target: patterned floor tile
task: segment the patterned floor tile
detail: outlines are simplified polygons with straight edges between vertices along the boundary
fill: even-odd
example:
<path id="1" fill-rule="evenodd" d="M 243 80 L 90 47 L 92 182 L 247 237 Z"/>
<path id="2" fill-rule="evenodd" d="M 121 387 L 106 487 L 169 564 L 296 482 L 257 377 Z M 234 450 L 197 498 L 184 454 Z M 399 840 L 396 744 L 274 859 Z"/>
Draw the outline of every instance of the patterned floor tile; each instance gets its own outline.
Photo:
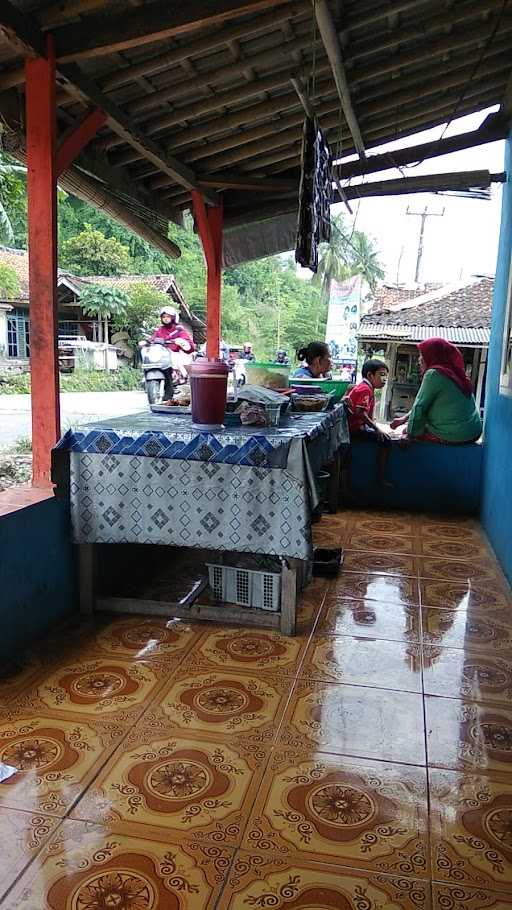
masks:
<path id="1" fill-rule="evenodd" d="M 467 539 L 456 539 L 436 537 L 421 534 L 416 541 L 416 551 L 418 556 L 429 557 L 451 558 L 465 560 L 476 560 L 497 568 L 496 560 L 486 542 L 478 537 Z"/>
<path id="2" fill-rule="evenodd" d="M 512 813 L 512 784 L 508 784 L 489 776 L 464 775 L 446 771 L 432 771 L 429 776 L 431 815 L 432 861 L 432 877 L 458 887 L 489 888 L 496 891 L 510 892 L 512 879 L 512 847 L 511 843 Z"/>
<path id="3" fill-rule="evenodd" d="M 374 534 L 368 535 L 367 532 L 354 530 L 347 535 L 346 544 L 347 549 L 356 550 L 362 553 L 380 553 L 391 554 L 414 555 L 415 551 L 415 541 L 413 537 L 390 533 L 382 534 Z"/>
<path id="4" fill-rule="evenodd" d="M 459 648 L 469 652 L 497 653 L 512 654 L 512 625 L 505 612 L 494 615 L 481 609 L 473 609 L 466 611 L 454 611 L 432 608 L 422 608 L 422 640 L 427 644 L 435 644 L 451 648 Z"/>
<path id="5" fill-rule="evenodd" d="M 0 670 L 0 710 L 21 694 L 31 689 L 44 672 L 42 661 L 35 655 L 29 655 L 12 664 L 5 664 Z"/>
<path id="6" fill-rule="evenodd" d="M 62 664 L 39 682 L 30 693 L 17 699 L 15 705 L 22 710 L 31 712 L 48 711 L 94 718 L 113 718 L 120 723 L 132 723 L 141 715 L 160 687 L 165 677 L 155 665 L 134 661 L 106 657 L 77 660 L 69 665 Z"/>
<path id="7" fill-rule="evenodd" d="M 345 685 L 337 685 L 298 681 L 286 713 L 279 739 L 282 744 L 292 748 L 303 749 L 314 747 L 321 751 L 421 765 L 425 764 L 425 752 L 422 698 L 418 694 Z"/>
<path id="8" fill-rule="evenodd" d="M 418 526 L 418 532 L 422 537 L 432 539 L 446 539 L 451 541 L 479 543 L 486 541 L 481 528 L 474 520 L 456 517 L 450 521 L 446 517 L 437 521 L 423 518 Z"/>
<path id="9" fill-rule="evenodd" d="M 426 770 L 363 760 L 357 761 L 340 756 L 310 752 L 301 754 L 293 750 L 278 750 L 272 757 L 262 783 L 243 841 L 244 849 L 270 852 L 285 857 L 295 854 L 306 859 L 392 874 L 426 877 L 429 871 Z"/>
<path id="10" fill-rule="evenodd" d="M 106 761 L 114 748 L 126 733 L 126 729 L 117 724 L 80 718 L 63 718 L 32 716 L 21 716 L 0 724 L 0 762 L 18 769 L 17 773 L 5 780 L 0 786 L 0 805 L 59 815 L 63 815 L 78 797 L 95 773 Z"/>
<path id="11" fill-rule="evenodd" d="M 389 603 L 385 604 L 367 601 L 341 600 L 334 595 L 329 594 L 325 602 L 315 634 L 365 637 L 395 641 L 419 642 L 421 636 L 420 629 L 420 611 L 418 606 Z"/>
<path id="12" fill-rule="evenodd" d="M 509 608 L 510 598 L 502 586 L 489 584 L 477 585 L 472 582 L 464 584 L 457 582 L 448 581 L 420 580 L 420 593 L 422 606 L 464 611 L 475 609 L 492 613 L 507 612 Z"/>
<path id="13" fill-rule="evenodd" d="M 416 579 L 403 577 L 372 574 L 349 573 L 344 570 L 333 584 L 333 591 L 338 598 L 347 598 L 366 601 L 379 601 L 384 603 L 419 604 L 418 584 Z"/>
<path id="14" fill-rule="evenodd" d="M 422 692 L 420 646 L 403 642 L 351 637 L 314 636 L 307 653 L 301 673 L 301 678 L 330 682 L 415 692 Z"/>
<path id="15" fill-rule="evenodd" d="M 504 586 L 504 580 L 501 572 L 495 563 L 483 561 L 479 558 L 471 561 L 424 557 L 417 557 L 418 574 L 420 578 L 439 580 L 445 580 L 452 583 L 468 585 L 474 583 L 483 588 L 489 583 L 494 589 Z"/>
<path id="16" fill-rule="evenodd" d="M 0 808 L 0 840 L 2 852 L 2 861 L 0 865 L 0 900 L 5 893 L 14 883 L 20 874 L 41 848 L 60 823 L 59 818 L 10 809 Z"/>
<path id="17" fill-rule="evenodd" d="M 428 761 L 429 765 L 449 769 L 459 769 L 469 772 L 499 772 L 507 774 L 512 773 L 512 711 L 502 706 L 484 705 L 450 699 L 425 696 Z"/>
<path id="18" fill-rule="evenodd" d="M 218 910 L 246 910 L 251 907 L 267 910 L 345 910 L 430 910 L 430 889 L 426 882 L 402 876 L 396 877 L 379 874 L 371 874 L 327 864 L 304 863 L 301 858 L 286 859 L 276 856 L 240 851 L 236 856 L 230 875 L 228 884 L 218 906 Z"/>
<path id="19" fill-rule="evenodd" d="M 117 824 L 121 822 L 135 832 L 140 829 L 164 830 L 174 836 L 186 835 L 198 840 L 211 840 L 218 844 L 239 845 L 262 772 L 269 754 L 256 743 L 232 739 L 228 743 L 206 738 L 190 739 L 181 734 L 164 734 L 156 726 L 135 730 L 101 772 L 73 811 L 73 818 Z"/>
<path id="20" fill-rule="evenodd" d="M 182 838 L 162 840 L 131 836 L 96 825 L 66 820 L 50 844 L 45 849 L 38 863 L 31 866 L 3 905 L 1 910 L 65 910 L 161 910 L 210 910 L 215 906 L 232 859 L 232 852 L 222 847 L 188 842 Z"/>
<path id="21" fill-rule="evenodd" d="M 398 536 L 406 536 L 413 537 L 415 533 L 415 522 L 410 518 L 389 517 L 389 513 L 383 513 L 379 515 L 372 513 L 371 514 L 360 512 L 352 527 L 358 532 L 366 534 L 369 542 L 373 536 L 389 535 Z"/>
<path id="22" fill-rule="evenodd" d="M 510 910 L 512 906 L 512 890 L 507 894 L 457 885 L 440 884 L 433 882 L 433 910 Z"/>
<path id="23" fill-rule="evenodd" d="M 131 616 L 131 617 L 117 617 L 97 630 L 90 644 L 91 650 L 121 658 L 148 661 L 156 660 L 160 661 L 177 656 L 181 660 L 194 644 L 203 630 L 201 626 L 174 619 L 168 620 L 164 618 L 154 617 Z"/>
<path id="24" fill-rule="evenodd" d="M 282 715 L 290 694 L 290 681 L 284 677 L 277 678 L 261 674 L 242 674 L 227 670 L 194 672 L 180 671 L 161 691 L 149 715 L 145 715 L 145 720 L 160 711 L 162 718 L 162 727 L 177 734 L 199 736 L 219 735 L 225 739 L 243 736 L 261 742 L 272 742 L 277 732 Z"/>
<path id="25" fill-rule="evenodd" d="M 461 650 L 425 645 L 423 649 L 424 677 L 424 690 L 426 694 L 461 698 L 471 701 L 509 705 L 512 695 L 512 659 L 488 654 L 471 654 Z"/>
<path id="26" fill-rule="evenodd" d="M 249 672 L 257 670 L 287 676 L 296 676 L 309 638 L 303 636 L 287 637 L 271 630 L 244 628 L 217 629 L 206 632 L 186 661 L 187 668 L 230 669 Z"/>
<path id="27" fill-rule="evenodd" d="M 416 577 L 417 573 L 415 559 L 411 556 L 388 553 L 378 553 L 346 549 L 344 557 L 344 571 L 384 575 Z"/>

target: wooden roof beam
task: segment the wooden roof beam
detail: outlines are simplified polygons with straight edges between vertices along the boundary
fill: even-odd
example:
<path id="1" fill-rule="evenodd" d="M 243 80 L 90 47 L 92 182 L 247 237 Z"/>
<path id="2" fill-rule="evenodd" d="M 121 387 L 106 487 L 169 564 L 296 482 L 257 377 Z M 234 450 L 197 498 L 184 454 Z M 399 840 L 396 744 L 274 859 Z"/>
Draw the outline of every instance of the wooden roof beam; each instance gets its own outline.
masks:
<path id="1" fill-rule="evenodd" d="M 142 7 L 126 7 L 120 16 L 117 8 L 113 14 L 92 14 L 80 25 L 72 24 L 55 29 L 54 33 L 57 59 L 63 62 L 69 62 L 103 56 L 221 24 L 232 19 L 280 5 L 286 0 L 214 0 L 197 0 L 187 3 L 170 3 L 166 0 L 156 0 Z"/>
<path id="2" fill-rule="evenodd" d="M 339 180 L 345 180 L 360 176 L 400 167 L 465 149 L 471 148 L 494 141 L 505 138 L 507 134 L 507 128 L 503 121 L 491 119 L 485 122 L 478 130 L 428 142 L 416 146 L 367 157 L 365 161 L 356 161 L 338 165 L 337 173 Z"/>
<path id="3" fill-rule="evenodd" d="M 500 107 L 500 111 L 508 124 L 510 124 L 512 120 L 512 70 L 511 70 L 503 96 Z"/>
<path id="4" fill-rule="evenodd" d="M 197 181 L 193 171 L 173 156 L 169 156 L 151 139 L 132 125 L 129 118 L 109 99 L 105 96 L 93 81 L 83 74 L 76 65 L 63 66 L 59 63 L 58 74 L 68 85 L 70 91 L 74 94 L 87 106 L 93 105 L 106 115 L 108 126 L 129 144 L 176 182 L 188 190 L 197 189 Z M 25 56 L 36 55 L 41 57 L 41 50 L 45 50 L 45 40 L 37 24 L 29 14 L 20 15 L 9 0 L 2 0 L 0 11 L 0 26 L 8 28 L 9 40 L 21 42 Z M 217 194 L 205 191 L 204 195 L 211 204 L 215 205 L 217 201 Z"/>
<path id="5" fill-rule="evenodd" d="M 353 107 L 341 49 L 327 0 L 315 0 L 314 9 L 319 30 L 332 70 L 339 97 L 355 147 L 360 157 L 364 159 L 365 155 L 365 149 L 363 139 L 356 115 Z"/>
<path id="6" fill-rule="evenodd" d="M 108 98 L 101 91 L 92 80 L 85 76 L 74 63 L 67 66 L 58 65 L 59 74 L 68 82 L 70 91 L 85 103 L 91 103 L 103 110 L 107 117 L 107 124 L 122 140 L 130 145 L 149 161 L 156 165 L 160 171 L 172 178 L 175 182 L 189 190 L 198 188 L 195 172 L 173 156 L 167 155 L 163 149 L 143 132 L 131 124 L 130 118 Z M 215 193 L 204 193 L 205 197 L 210 204 L 215 205 L 217 201 Z"/>
<path id="7" fill-rule="evenodd" d="M 506 179 L 506 173 L 491 173 L 487 170 L 479 170 L 477 171 L 455 172 L 400 178 L 349 186 L 345 188 L 346 198 L 351 199 L 428 192 L 440 192 L 454 190 L 469 190 L 473 188 L 486 189 L 494 182 L 504 183 Z"/>

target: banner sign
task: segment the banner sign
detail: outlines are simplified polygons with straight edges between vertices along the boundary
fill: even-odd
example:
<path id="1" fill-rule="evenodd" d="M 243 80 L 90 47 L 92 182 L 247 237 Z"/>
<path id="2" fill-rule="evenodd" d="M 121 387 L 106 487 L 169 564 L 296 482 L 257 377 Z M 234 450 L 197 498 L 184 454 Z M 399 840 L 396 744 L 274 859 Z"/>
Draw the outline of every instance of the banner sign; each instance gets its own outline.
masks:
<path id="1" fill-rule="evenodd" d="M 360 275 L 356 275 L 342 282 L 332 281 L 331 285 L 326 333 L 326 341 L 330 347 L 333 363 L 337 365 L 344 364 L 355 364 L 357 360 L 358 334 L 360 318 L 360 308 L 362 289 L 362 280 Z"/>

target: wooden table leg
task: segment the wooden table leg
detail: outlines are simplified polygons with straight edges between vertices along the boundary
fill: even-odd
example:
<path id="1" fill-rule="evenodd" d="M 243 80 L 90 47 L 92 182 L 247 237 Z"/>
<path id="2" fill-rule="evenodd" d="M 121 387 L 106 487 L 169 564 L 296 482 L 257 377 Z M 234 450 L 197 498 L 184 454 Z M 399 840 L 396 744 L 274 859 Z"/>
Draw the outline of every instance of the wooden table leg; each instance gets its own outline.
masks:
<path id="1" fill-rule="evenodd" d="M 328 505 L 330 513 L 336 513 L 339 507 L 340 491 L 340 483 L 341 461 L 340 452 L 337 451 L 331 464 L 329 467 L 328 498 Z"/>
<path id="2" fill-rule="evenodd" d="M 298 560 L 292 559 L 282 561 L 281 598 L 281 623 L 280 629 L 283 635 L 294 635 L 296 628 L 296 615 L 298 592 L 297 570 Z"/>
<path id="3" fill-rule="evenodd" d="M 90 614 L 94 612 L 96 596 L 96 548 L 94 544 L 78 544 L 79 558 L 79 599 L 80 613 L 85 614 Z"/>

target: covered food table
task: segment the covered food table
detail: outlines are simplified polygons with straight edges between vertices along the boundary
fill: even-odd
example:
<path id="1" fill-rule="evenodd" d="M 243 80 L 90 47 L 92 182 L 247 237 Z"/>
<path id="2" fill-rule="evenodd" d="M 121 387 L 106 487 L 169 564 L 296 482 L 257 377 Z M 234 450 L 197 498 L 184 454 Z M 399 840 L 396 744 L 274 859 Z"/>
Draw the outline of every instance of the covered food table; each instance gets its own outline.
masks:
<path id="1" fill-rule="evenodd" d="M 289 633 L 294 631 L 296 597 L 312 556 L 311 513 L 318 501 L 315 476 L 323 465 L 334 464 L 333 477 L 339 476 L 338 463 L 340 449 L 349 442 L 344 408 L 339 406 L 333 412 L 291 415 L 275 428 L 229 427 L 212 434 L 193 428 L 190 415 L 157 415 L 146 412 L 69 429 L 53 452 L 54 482 L 69 495 L 74 542 L 80 545 L 80 584 L 82 609 L 91 610 L 95 607 L 94 545 L 137 543 L 278 556 L 282 561 L 281 612 L 270 621 Z M 257 610 L 198 605 L 187 607 L 184 616 L 262 623 L 271 619 Z M 100 601 L 101 608 L 134 608 L 120 599 L 110 598 Z M 139 600 L 138 612 L 153 612 L 154 604 Z M 176 605 L 168 605 L 176 616 Z"/>

